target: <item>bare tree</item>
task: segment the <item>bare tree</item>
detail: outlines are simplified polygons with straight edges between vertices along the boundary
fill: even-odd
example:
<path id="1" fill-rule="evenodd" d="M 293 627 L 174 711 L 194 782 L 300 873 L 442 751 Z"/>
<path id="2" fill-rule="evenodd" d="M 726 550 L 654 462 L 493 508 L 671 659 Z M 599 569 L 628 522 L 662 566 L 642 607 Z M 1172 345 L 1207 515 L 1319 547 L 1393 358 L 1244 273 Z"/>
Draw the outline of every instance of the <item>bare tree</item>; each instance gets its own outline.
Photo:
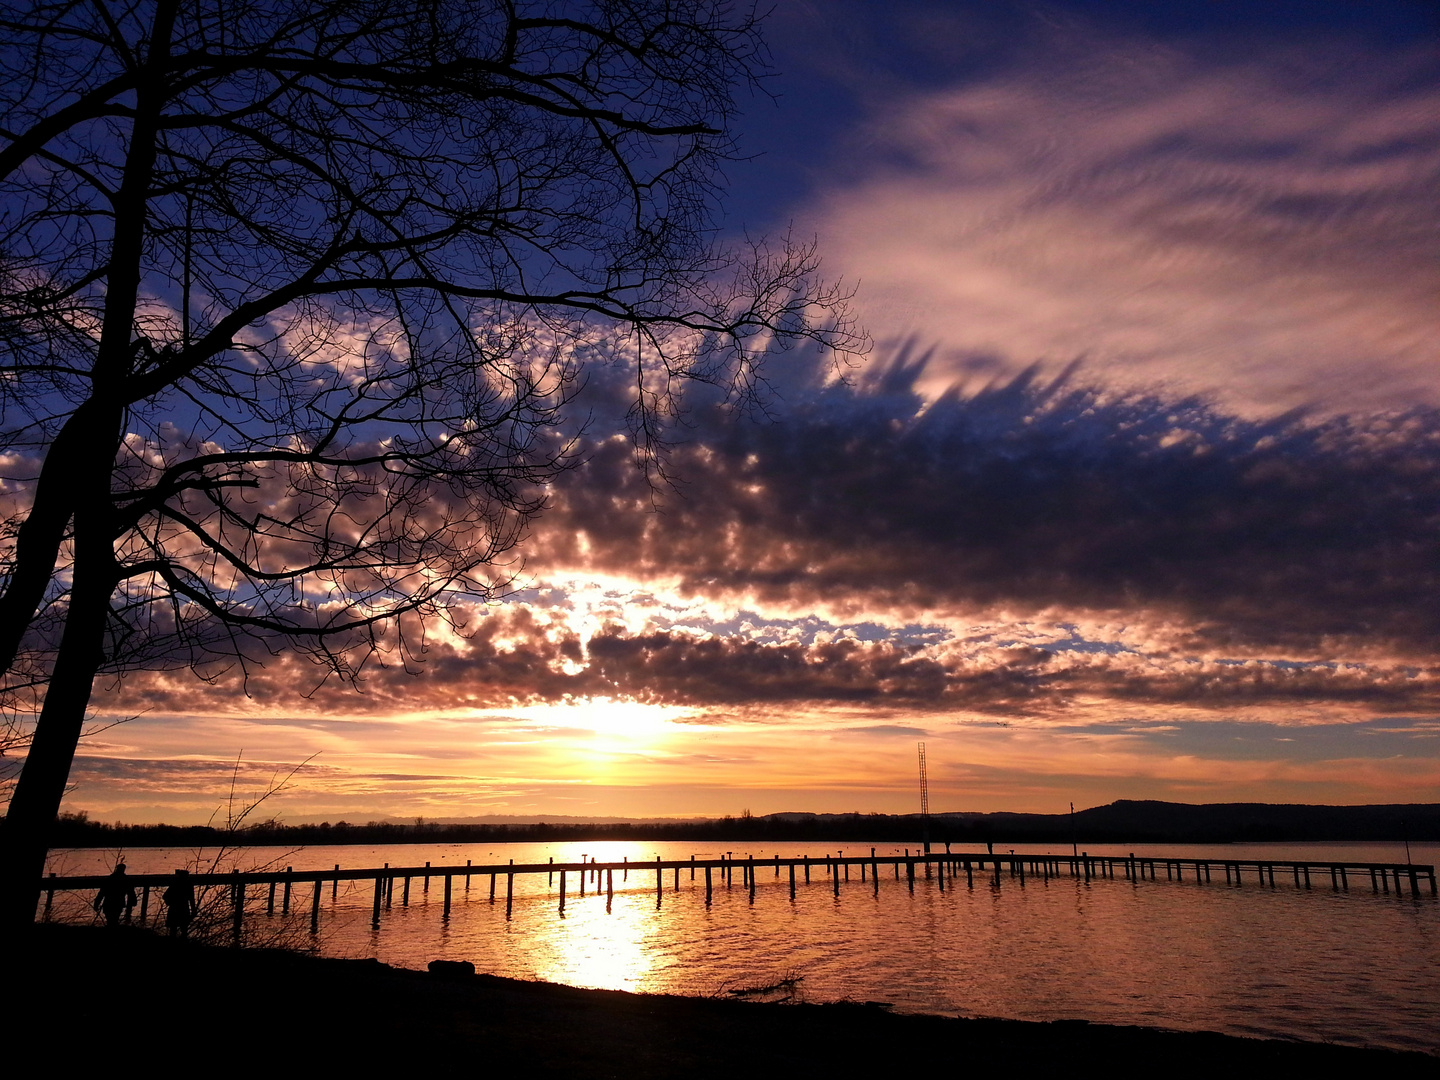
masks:
<path id="1" fill-rule="evenodd" d="M 97 673 L 186 664 L 207 678 L 280 647 L 305 649 L 331 672 L 351 679 L 381 638 L 407 656 L 414 629 L 446 615 L 455 595 L 490 596 L 505 586 L 504 562 L 572 451 L 561 418 L 578 370 L 591 361 L 632 365 L 630 420 L 642 462 L 654 468 L 659 428 L 684 381 L 704 381 L 744 399 L 760 386 L 765 355 L 800 339 L 843 350 L 858 343 L 839 290 L 815 282 L 814 248 L 789 242 L 725 253 L 712 245 L 717 166 L 733 152 L 734 90 L 764 72 L 754 13 L 711 0 L 58 0 L 6 7 L 0 21 L 5 79 L 0 184 L 0 456 L 4 463 L 0 648 L 4 701 L 29 750 L 3 828 L 4 918 L 25 921 Z"/>

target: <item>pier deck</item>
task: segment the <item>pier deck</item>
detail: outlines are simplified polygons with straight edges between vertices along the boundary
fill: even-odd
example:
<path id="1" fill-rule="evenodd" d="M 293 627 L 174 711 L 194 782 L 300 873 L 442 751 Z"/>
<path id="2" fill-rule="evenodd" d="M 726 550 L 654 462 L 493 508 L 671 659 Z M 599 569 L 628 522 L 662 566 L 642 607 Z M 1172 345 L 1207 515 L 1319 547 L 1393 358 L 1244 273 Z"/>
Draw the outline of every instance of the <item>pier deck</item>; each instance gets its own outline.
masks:
<path id="1" fill-rule="evenodd" d="M 393 907 L 398 882 L 401 906 L 409 906 L 413 882 L 427 895 L 434 880 L 443 891 L 442 918 L 449 918 L 457 878 L 468 893 L 476 879 L 488 885 L 488 902 L 497 903 L 497 890 L 503 886 L 507 919 L 513 910 L 515 877 L 545 874 L 563 916 L 571 884 L 578 896 L 605 891 L 608 911 L 618 877 L 624 890 L 632 873 L 649 888 L 651 878 L 657 909 L 662 905 L 666 889 L 676 893 L 684 886 L 704 889 L 707 905 L 716 887 L 733 889 L 736 875 L 753 904 L 760 878 L 782 879 L 793 901 L 799 888 L 822 876 L 837 897 L 843 887 L 866 886 L 878 894 L 886 877 L 914 892 L 916 880 L 933 879 L 939 888 L 1016 883 L 1065 877 L 1081 880 L 1120 879 L 1136 883 L 1161 881 L 1210 885 L 1313 888 L 1326 886 L 1339 893 L 1368 884 L 1373 894 L 1420 895 L 1423 880 L 1436 895 L 1435 867 L 1421 864 L 1163 857 L 1146 855 L 1036 854 L 997 854 L 986 852 L 942 852 L 877 855 L 872 847 L 870 855 L 784 856 L 608 862 L 387 866 L 358 869 L 278 870 L 187 875 L 193 887 L 231 889 L 236 940 L 246 913 L 247 894 L 252 886 L 266 887 L 266 915 L 274 915 L 278 894 L 281 913 L 286 915 L 303 889 L 309 902 L 312 931 L 317 930 L 326 885 L 336 901 L 340 882 L 372 882 L 372 922 L 378 927 L 383 911 Z M 109 875 L 51 876 L 39 884 L 48 919 L 56 892 L 99 889 Z M 140 895 L 140 922 L 149 917 L 150 893 L 174 883 L 174 874 L 131 874 L 128 881 Z"/>

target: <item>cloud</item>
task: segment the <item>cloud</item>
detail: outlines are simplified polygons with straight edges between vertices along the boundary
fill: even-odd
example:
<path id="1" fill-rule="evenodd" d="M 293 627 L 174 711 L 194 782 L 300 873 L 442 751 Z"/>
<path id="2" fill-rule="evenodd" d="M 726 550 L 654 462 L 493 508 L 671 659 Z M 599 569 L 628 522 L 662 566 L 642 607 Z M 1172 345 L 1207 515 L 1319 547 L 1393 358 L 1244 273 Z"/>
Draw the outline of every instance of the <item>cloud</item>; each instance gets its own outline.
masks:
<path id="1" fill-rule="evenodd" d="M 928 356 L 911 347 L 861 372 L 854 386 L 830 384 L 792 364 L 771 420 L 737 422 L 721 410 L 695 409 L 688 441 L 672 459 L 681 486 L 650 513 L 655 494 L 635 472 L 623 442 L 599 442 L 584 467 L 562 480 L 531 544 L 531 567 L 539 574 L 607 574 L 717 603 L 764 608 L 775 618 L 821 614 L 840 620 L 1014 622 L 1026 618 L 1088 624 L 1091 643 L 1162 654 L 1303 661 L 1429 661 L 1440 641 L 1440 577 L 1433 556 L 1440 529 L 1440 411 L 1421 409 L 1371 415 L 1246 419 L 1197 399 L 1116 393 L 1086 382 L 1086 369 L 1046 380 L 1031 372 L 973 393 L 921 394 Z"/>
<path id="2" fill-rule="evenodd" d="M 1025 27 L 1026 48 L 1001 50 L 1009 62 L 948 83 L 868 95 L 868 120 L 833 154 L 834 176 L 802 217 L 822 236 L 829 269 L 862 281 L 861 312 L 876 338 L 894 340 L 916 333 L 943 342 L 931 375 L 937 384 L 1011 376 L 1035 361 L 1059 366 L 1082 356 L 1113 385 L 1208 393 L 1251 416 L 1297 406 L 1386 408 L 1418 402 L 1440 405 L 1440 351 L 1435 300 L 1440 294 L 1440 264 L 1433 257 L 1440 231 L 1440 95 L 1431 48 L 1381 48 L 1353 41 L 1223 42 L 1225 47 L 1115 33 L 1069 17 L 1048 32 Z M 965 26 L 946 36 L 932 12 L 923 22 L 934 41 L 965 40 Z"/>
<path id="3" fill-rule="evenodd" d="M 561 479 L 527 546 L 534 587 L 500 608 L 458 606 L 459 633 L 405 632 L 412 643 L 424 640 L 422 679 L 377 661 L 365 670 L 362 698 L 341 683 L 320 687 L 310 708 L 375 716 L 473 710 L 600 697 L 741 713 L 829 706 L 1051 719 L 1108 709 L 1290 710 L 1298 716 L 1435 710 L 1440 614 L 1440 410 L 1247 419 L 1201 400 L 1119 392 L 1089 383 L 1084 368 L 1049 380 L 1031 372 L 973 393 L 922 394 L 928 356 L 913 346 L 856 372 L 852 385 L 827 380 L 824 366 L 798 357 L 775 369 L 777 398 L 768 417 L 745 417 L 693 395 L 685 439 L 670 460 L 679 486 L 656 492 L 636 469 L 626 441 L 595 437 L 584 465 Z M 296 687 L 318 688 L 321 672 L 297 655 L 272 655 L 257 643 L 246 686 L 256 710 L 294 713 Z M 211 709 L 186 672 L 135 675 L 106 699 L 106 711 Z"/>
<path id="4" fill-rule="evenodd" d="M 870 737 L 879 736 L 883 737 L 894 736 L 909 738 L 924 738 L 927 734 L 926 729 L 910 726 L 894 724 L 876 724 L 844 728 L 836 733 L 836 737 Z"/>
<path id="5" fill-rule="evenodd" d="M 409 753 L 430 760 L 471 757 L 489 747 L 532 739 L 583 738 L 591 734 L 585 717 L 443 717 L 460 704 L 475 711 L 603 699 L 705 710 L 699 715 L 674 718 L 680 725 L 789 724 L 816 707 L 844 707 L 870 716 L 943 714 L 954 719 L 992 717 L 1015 721 L 1071 723 L 1081 719 L 1114 720 L 1133 715 L 1227 715 L 1279 709 L 1300 720 L 1440 710 L 1440 668 L 1388 664 L 1233 661 L 1068 647 L 1061 641 L 1044 648 L 1013 642 L 953 639 L 931 644 L 847 638 L 770 642 L 662 630 L 638 633 L 608 625 L 584 638 L 572 629 L 553 630 L 522 607 L 491 615 L 466 645 L 434 654 L 418 677 L 392 667 L 369 675 L 362 698 L 340 687 L 317 694 L 312 706 L 328 717 L 319 729 L 351 742 L 405 740 L 406 724 L 392 723 L 381 729 L 334 720 L 344 710 L 382 715 L 431 713 L 438 717 L 408 739 Z M 134 677 L 106 701 L 106 709 L 123 709 L 144 698 L 162 707 L 225 708 L 182 685 L 162 686 L 163 674 Z M 256 711 L 284 703 L 305 662 L 287 656 L 250 679 L 250 700 L 233 704 Z M 906 725 L 850 726 L 846 731 L 925 733 Z M 314 721 L 284 725 L 297 734 L 315 731 Z"/>

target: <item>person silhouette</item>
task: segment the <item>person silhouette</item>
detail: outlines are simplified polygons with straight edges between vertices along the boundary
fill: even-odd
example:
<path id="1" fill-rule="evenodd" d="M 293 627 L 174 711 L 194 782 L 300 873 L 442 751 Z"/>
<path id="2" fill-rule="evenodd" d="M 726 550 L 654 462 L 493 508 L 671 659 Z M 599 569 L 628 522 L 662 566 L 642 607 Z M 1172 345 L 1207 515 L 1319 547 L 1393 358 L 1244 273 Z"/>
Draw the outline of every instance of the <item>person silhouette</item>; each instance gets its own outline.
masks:
<path id="1" fill-rule="evenodd" d="M 168 887 L 162 897 L 167 909 L 165 922 L 170 936 L 187 937 L 189 927 L 198 909 L 193 888 L 187 870 L 181 869 L 176 871 L 176 879 L 172 885 Z"/>
<path id="2" fill-rule="evenodd" d="M 108 926 L 113 927 L 118 925 L 120 913 L 124 911 L 128 914 L 136 902 L 136 897 L 127 875 L 125 863 L 119 862 L 112 873 L 102 885 L 92 905 L 96 912 L 103 912 Z"/>

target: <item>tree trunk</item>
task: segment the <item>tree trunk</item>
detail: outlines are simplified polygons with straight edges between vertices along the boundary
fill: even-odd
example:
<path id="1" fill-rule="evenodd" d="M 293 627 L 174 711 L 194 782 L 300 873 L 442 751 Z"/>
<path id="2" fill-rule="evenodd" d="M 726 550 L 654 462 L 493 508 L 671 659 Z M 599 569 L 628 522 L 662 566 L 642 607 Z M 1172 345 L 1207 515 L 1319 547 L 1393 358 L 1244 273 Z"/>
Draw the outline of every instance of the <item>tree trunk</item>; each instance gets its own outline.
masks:
<path id="1" fill-rule="evenodd" d="M 31 923 L 51 833 L 63 797 L 103 650 L 110 600 L 117 583 L 111 481 L 123 420 L 123 385 L 129 374 L 146 225 L 146 210 L 155 166 L 159 118 L 167 96 L 165 73 L 178 0 L 161 0 L 156 8 L 141 78 L 137 84 L 134 118 L 122 181 L 112 202 L 114 221 L 103 322 L 91 378 L 91 398 L 72 416 L 50 450 L 35 497 L 35 508 L 54 506 L 56 497 L 49 485 L 64 486 L 73 510 L 75 561 L 65 625 L 36 729 L 0 835 L 0 933 Z M 50 468 L 50 453 L 62 452 L 60 466 Z M 49 511 L 49 530 L 54 531 L 56 511 Z M 44 543 L 31 544 L 43 558 Z M 68 514 L 57 525 L 63 531 Z"/>
<path id="2" fill-rule="evenodd" d="M 113 549 L 105 526 L 109 505 L 100 508 L 86 507 L 76 513 L 77 551 L 73 585 L 63 635 L 35 733 L 0 834 L 0 932 L 12 930 L 32 921 L 50 835 L 64 792 L 92 690 L 94 677 L 102 660 L 106 617 L 115 582 Z"/>
<path id="3" fill-rule="evenodd" d="M 37 482 L 31 508 L 17 535 L 13 569 L 4 594 L 0 596 L 0 671 L 9 671 L 15 660 L 25 633 L 53 578 L 56 559 L 74 508 L 68 474 L 72 468 L 73 445 L 89 420 L 83 406 L 66 424 L 50 447 Z"/>

